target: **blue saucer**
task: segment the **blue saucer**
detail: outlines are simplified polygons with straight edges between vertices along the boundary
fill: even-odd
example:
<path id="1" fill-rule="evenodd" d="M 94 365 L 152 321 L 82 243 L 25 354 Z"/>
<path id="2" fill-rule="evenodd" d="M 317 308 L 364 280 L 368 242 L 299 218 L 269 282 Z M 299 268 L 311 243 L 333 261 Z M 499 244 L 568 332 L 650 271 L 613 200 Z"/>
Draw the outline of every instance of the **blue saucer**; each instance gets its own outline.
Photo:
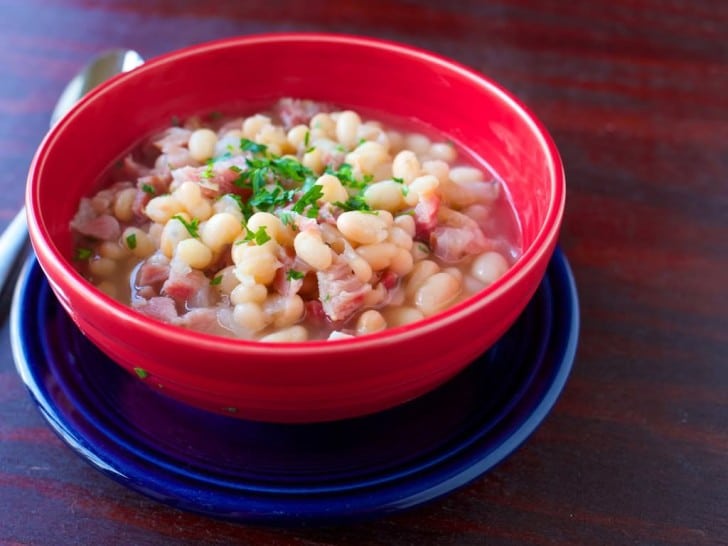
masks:
<path id="1" fill-rule="evenodd" d="M 45 419 L 67 444 L 96 468 L 121 483 L 162 502 L 185 510 L 234 520 L 272 524 L 330 523 L 385 515 L 436 499 L 479 477 L 512 453 L 543 421 L 562 390 L 573 363 L 578 337 L 578 308 L 575 284 L 564 255 L 557 249 L 541 286 L 518 321 L 500 341 L 459 375 L 435 391 L 399 407 L 370 416 L 329 423 L 306 425 L 283 425 L 246 421 L 215 415 L 177 403 L 130 376 L 94 347 L 78 330 L 59 305 L 35 259 L 29 260 L 19 280 L 11 320 L 11 338 L 17 369 Z"/>

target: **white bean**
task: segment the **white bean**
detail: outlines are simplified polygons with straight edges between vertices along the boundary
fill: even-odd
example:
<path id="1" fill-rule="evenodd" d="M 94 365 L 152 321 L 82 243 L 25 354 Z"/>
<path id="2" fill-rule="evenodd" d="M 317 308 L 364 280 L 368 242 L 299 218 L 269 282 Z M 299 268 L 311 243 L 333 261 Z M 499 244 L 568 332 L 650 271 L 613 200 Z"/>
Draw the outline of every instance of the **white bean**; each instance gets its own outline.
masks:
<path id="1" fill-rule="evenodd" d="M 113 207 L 114 214 L 117 219 L 123 222 L 127 222 L 131 221 L 134 215 L 132 208 L 132 206 L 136 198 L 138 190 L 135 188 L 127 188 L 117 193 L 114 200 Z"/>
<path id="2" fill-rule="evenodd" d="M 424 318 L 423 312 L 415 308 L 407 306 L 401 306 L 399 307 L 391 307 L 383 310 L 383 314 L 388 326 L 391 327 L 395 327 L 411 323 Z"/>
<path id="3" fill-rule="evenodd" d="M 357 142 L 357 134 L 359 127 L 361 124 L 361 118 L 356 112 L 348 110 L 340 113 L 336 122 L 336 137 L 339 142 L 349 149 L 355 146 Z"/>
<path id="4" fill-rule="evenodd" d="M 377 142 L 367 142 L 361 144 L 346 156 L 345 162 L 357 168 L 361 173 L 368 174 L 372 174 L 380 164 L 390 161 L 389 155 L 384 147 Z"/>
<path id="5" fill-rule="evenodd" d="M 217 279 L 214 285 L 222 293 L 230 295 L 233 290 L 240 284 L 235 274 L 235 266 L 228 266 L 219 271 L 214 275 L 213 279 Z"/>
<path id="6" fill-rule="evenodd" d="M 241 282 L 246 277 L 252 277 L 258 283 L 266 285 L 270 283 L 274 278 L 277 270 L 281 265 L 276 256 L 276 252 L 278 245 L 273 241 L 269 241 L 261 246 L 251 242 L 244 242 L 241 244 L 234 244 L 232 248 L 232 257 L 236 267 L 236 275 Z"/>
<path id="7" fill-rule="evenodd" d="M 219 252 L 224 247 L 231 244 L 242 232 L 242 226 L 239 220 L 235 215 L 228 212 L 221 212 L 215 214 L 200 226 L 200 235 L 202 242 L 215 252 Z"/>
<path id="8" fill-rule="evenodd" d="M 373 209 L 381 209 L 393 212 L 400 210 L 404 204 L 404 192 L 405 186 L 392 180 L 384 180 L 384 181 L 373 183 L 366 188 L 363 195 L 364 201 Z"/>
<path id="9" fill-rule="evenodd" d="M 190 238 L 179 242 L 176 247 L 174 255 L 179 260 L 193 268 L 202 270 L 208 267 L 213 259 L 212 251 L 202 242 L 198 239 L 194 238 Z"/>
<path id="10" fill-rule="evenodd" d="M 99 245 L 98 252 L 100 256 L 116 260 L 122 260 L 129 256 L 130 253 L 128 248 L 125 243 L 121 243 L 113 241 L 105 241 Z M 124 241 L 124 236 L 122 235 L 121 241 Z"/>
<path id="11" fill-rule="evenodd" d="M 444 272 L 440 272 L 435 274 L 427 279 L 416 292 L 414 298 L 414 302 L 417 307 L 425 316 L 429 316 L 438 312 L 444 309 L 455 301 L 461 290 L 461 283 L 451 275 Z"/>
<path id="12" fill-rule="evenodd" d="M 233 304 L 254 303 L 262 304 L 266 300 L 268 293 L 266 286 L 256 283 L 239 283 L 230 291 L 230 299 Z M 236 278 L 235 282 L 238 282 Z"/>
<path id="13" fill-rule="evenodd" d="M 394 218 L 394 224 L 403 230 L 412 238 L 416 235 L 416 226 L 414 218 L 408 214 L 402 214 Z"/>
<path id="14" fill-rule="evenodd" d="M 174 253 L 176 247 L 181 241 L 191 237 L 187 229 L 181 221 L 175 217 L 166 222 L 161 234 L 160 249 L 165 255 L 167 257 L 171 259 Z M 185 221 L 189 221 L 189 217 L 187 217 Z M 188 215 L 180 215 L 183 217 Z"/>
<path id="15" fill-rule="evenodd" d="M 260 114 L 256 114 L 245 119 L 242 124 L 242 132 L 244 137 L 253 141 L 261 129 L 265 126 L 270 125 L 271 121 L 271 118 Z"/>
<path id="16" fill-rule="evenodd" d="M 155 244 L 146 232 L 139 228 L 135 227 L 127 227 L 122 234 L 122 240 L 124 247 L 130 251 L 136 258 L 146 258 L 156 251 Z"/>
<path id="17" fill-rule="evenodd" d="M 406 275 L 412 271 L 414 264 L 413 255 L 407 250 L 402 248 L 398 248 L 397 251 L 390 261 L 390 270 L 394 273 L 401 277 Z"/>
<path id="18" fill-rule="evenodd" d="M 112 276 L 117 266 L 117 262 L 109 258 L 99 257 L 95 257 L 88 262 L 89 271 L 93 277 L 103 278 Z"/>
<path id="19" fill-rule="evenodd" d="M 258 303 L 251 302 L 236 304 L 233 310 L 233 321 L 250 333 L 254 333 L 260 331 L 268 325 L 267 317 Z"/>
<path id="20" fill-rule="evenodd" d="M 508 270 L 509 266 L 508 262 L 500 253 L 493 251 L 488 251 L 476 257 L 471 266 L 471 275 L 486 286 L 490 285 L 498 279 Z"/>
<path id="21" fill-rule="evenodd" d="M 384 242 L 359 246 L 356 251 L 371 267 L 374 271 L 380 271 L 390 266 L 392 260 L 399 250 L 393 243 Z"/>
<path id="22" fill-rule="evenodd" d="M 330 266 L 333 260 L 332 250 L 322 241 L 321 236 L 316 230 L 306 230 L 297 234 L 294 240 L 294 248 L 298 256 L 312 267 L 319 270 L 325 270 Z"/>
<path id="23" fill-rule="evenodd" d="M 387 238 L 388 233 L 386 220 L 375 214 L 364 213 L 359 211 L 348 211 L 341 214 L 337 219 L 337 227 L 344 236 L 351 241 L 361 244 L 371 244 L 383 241 Z"/>
<path id="24" fill-rule="evenodd" d="M 189 138 L 188 147 L 191 157 L 197 161 L 202 162 L 214 156 L 215 150 L 217 143 L 217 135 L 210 129 L 203 128 L 193 131 Z"/>
<path id="25" fill-rule="evenodd" d="M 444 142 L 440 143 L 435 143 L 430 147 L 428 155 L 434 159 L 439 160 L 445 161 L 451 163 L 457 158 L 457 152 L 454 146 L 449 143 Z"/>
<path id="26" fill-rule="evenodd" d="M 346 190 L 339 179 L 335 176 L 330 174 L 324 174 L 317 179 L 315 183 L 316 185 L 321 186 L 322 196 L 318 201 L 331 203 L 340 202 L 346 202 L 349 196 Z"/>
<path id="27" fill-rule="evenodd" d="M 332 138 L 336 136 L 336 124 L 329 114 L 324 112 L 314 115 L 311 119 L 309 125 L 312 131 L 319 131 L 323 137 Z"/>
<path id="28" fill-rule="evenodd" d="M 213 213 L 227 213 L 233 215 L 239 223 L 242 222 L 243 214 L 237 201 L 229 194 L 225 194 L 213 204 Z"/>
<path id="29" fill-rule="evenodd" d="M 162 224 L 165 224 L 171 217 L 184 211 L 184 206 L 180 201 L 171 195 L 163 195 L 152 198 L 145 207 L 145 214 L 154 222 Z"/>
<path id="30" fill-rule="evenodd" d="M 209 201 L 202 197 L 200 185 L 191 181 L 185 181 L 172 194 L 183 206 L 190 216 L 203 220 L 209 219 L 213 212 L 213 208 Z"/>
<path id="31" fill-rule="evenodd" d="M 308 340 L 308 332 L 305 327 L 299 325 L 295 325 L 264 336 L 259 341 L 267 342 L 302 342 Z"/>
<path id="32" fill-rule="evenodd" d="M 407 298 L 412 298 L 425 281 L 433 275 L 440 271 L 440 266 L 432 260 L 421 260 L 416 263 L 411 272 L 405 280 L 405 294 Z"/>
<path id="33" fill-rule="evenodd" d="M 254 233 L 258 231 L 261 227 L 265 228 L 266 234 L 280 244 L 285 245 L 290 244 L 291 238 L 290 230 L 286 229 L 279 217 L 267 212 L 257 212 L 248 219 L 247 226 L 247 231 Z"/>
<path id="34" fill-rule="evenodd" d="M 386 321 L 380 312 L 376 310 L 371 309 L 362 313 L 357 320 L 356 327 L 357 334 L 362 335 L 377 332 L 383 330 L 387 327 Z"/>
<path id="35" fill-rule="evenodd" d="M 397 178 L 401 178 L 405 184 L 408 184 L 414 180 L 420 173 L 421 168 L 420 163 L 415 153 L 410 150 L 403 150 L 396 155 L 393 161 L 392 168 L 393 176 Z"/>

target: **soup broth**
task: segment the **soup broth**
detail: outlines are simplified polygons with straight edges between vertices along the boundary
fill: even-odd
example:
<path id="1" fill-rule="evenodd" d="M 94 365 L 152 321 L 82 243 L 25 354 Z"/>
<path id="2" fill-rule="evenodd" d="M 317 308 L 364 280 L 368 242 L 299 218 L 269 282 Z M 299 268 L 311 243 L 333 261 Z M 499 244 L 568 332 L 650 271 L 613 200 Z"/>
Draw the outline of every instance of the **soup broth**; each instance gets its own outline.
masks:
<path id="1" fill-rule="evenodd" d="M 521 254 L 521 235 L 503 184 L 494 174 L 474 165 L 452 143 L 423 132 L 366 118 L 360 113 L 306 100 L 282 99 L 266 111 L 243 117 L 211 115 L 186 119 L 145 140 L 108 172 L 102 191 L 82 201 L 71 225 L 76 240 L 75 263 L 84 277 L 110 296 L 155 319 L 202 332 L 246 339 L 286 342 L 354 337 L 413 322 L 443 311 L 497 281 Z"/>

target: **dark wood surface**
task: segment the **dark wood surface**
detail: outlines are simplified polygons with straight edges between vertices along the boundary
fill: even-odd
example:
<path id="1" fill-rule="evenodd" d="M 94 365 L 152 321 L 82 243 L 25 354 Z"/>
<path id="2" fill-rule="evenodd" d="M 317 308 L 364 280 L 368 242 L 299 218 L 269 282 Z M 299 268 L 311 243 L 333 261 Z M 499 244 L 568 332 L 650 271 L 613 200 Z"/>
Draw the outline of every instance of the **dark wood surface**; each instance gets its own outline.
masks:
<path id="1" fill-rule="evenodd" d="M 579 2 L 510 0 L 452 2 L 387 0 L 322 2 L 150 0 L 86 1 L 0 0 L 0 223 L 4 227 L 21 205 L 26 172 L 56 99 L 68 79 L 97 51 L 114 46 L 134 47 L 147 58 L 179 47 L 225 36 L 294 29 L 350 32 L 400 40 L 450 56 L 495 78 L 525 101 L 549 128 L 562 153 L 567 173 L 567 209 L 561 242 L 575 272 L 581 299 L 582 331 L 574 372 L 555 410 L 527 443 L 494 471 L 443 500 L 399 516 L 341 528 L 280 530 L 226 523 L 170 509 L 112 482 L 85 463 L 58 439 L 42 419 L 14 370 L 5 323 L 0 340 L 0 544 L 384 544 L 585 544 L 728 545 L 728 3 L 720 0 L 652 0 Z"/>

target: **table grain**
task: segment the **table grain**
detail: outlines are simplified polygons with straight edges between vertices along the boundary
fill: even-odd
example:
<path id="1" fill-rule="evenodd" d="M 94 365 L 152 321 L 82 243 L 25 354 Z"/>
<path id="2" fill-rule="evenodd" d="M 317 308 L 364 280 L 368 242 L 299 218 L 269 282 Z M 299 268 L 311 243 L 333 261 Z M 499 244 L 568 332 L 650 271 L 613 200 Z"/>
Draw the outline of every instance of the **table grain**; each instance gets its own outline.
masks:
<path id="1" fill-rule="evenodd" d="M 0 338 L 0 544 L 322 544 L 705 545 L 728 544 L 728 2 L 717 0 L 597 0 L 590 2 L 507 0 L 449 2 L 396 0 L 280 1 L 106 0 L 0 0 L 0 226 L 6 225 L 22 203 L 25 177 L 32 155 L 43 136 L 56 99 L 68 79 L 96 52 L 110 47 L 134 47 L 147 58 L 190 44 L 236 35 L 291 30 L 347 32 L 394 39 L 447 55 L 496 79 L 522 99 L 549 128 L 563 156 L 567 174 L 567 205 L 561 244 L 572 265 L 580 294 L 582 330 L 575 368 L 560 401 L 542 426 L 522 448 L 489 474 L 444 499 L 400 515 L 348 527 L 275 529 L 222 522 L 165 507 L 117 484 L 90 467 L 59 440 L 42 419 L 14 370 L 5 320 Z M 79 160 L 92 149 L 79 143 Z"/>

